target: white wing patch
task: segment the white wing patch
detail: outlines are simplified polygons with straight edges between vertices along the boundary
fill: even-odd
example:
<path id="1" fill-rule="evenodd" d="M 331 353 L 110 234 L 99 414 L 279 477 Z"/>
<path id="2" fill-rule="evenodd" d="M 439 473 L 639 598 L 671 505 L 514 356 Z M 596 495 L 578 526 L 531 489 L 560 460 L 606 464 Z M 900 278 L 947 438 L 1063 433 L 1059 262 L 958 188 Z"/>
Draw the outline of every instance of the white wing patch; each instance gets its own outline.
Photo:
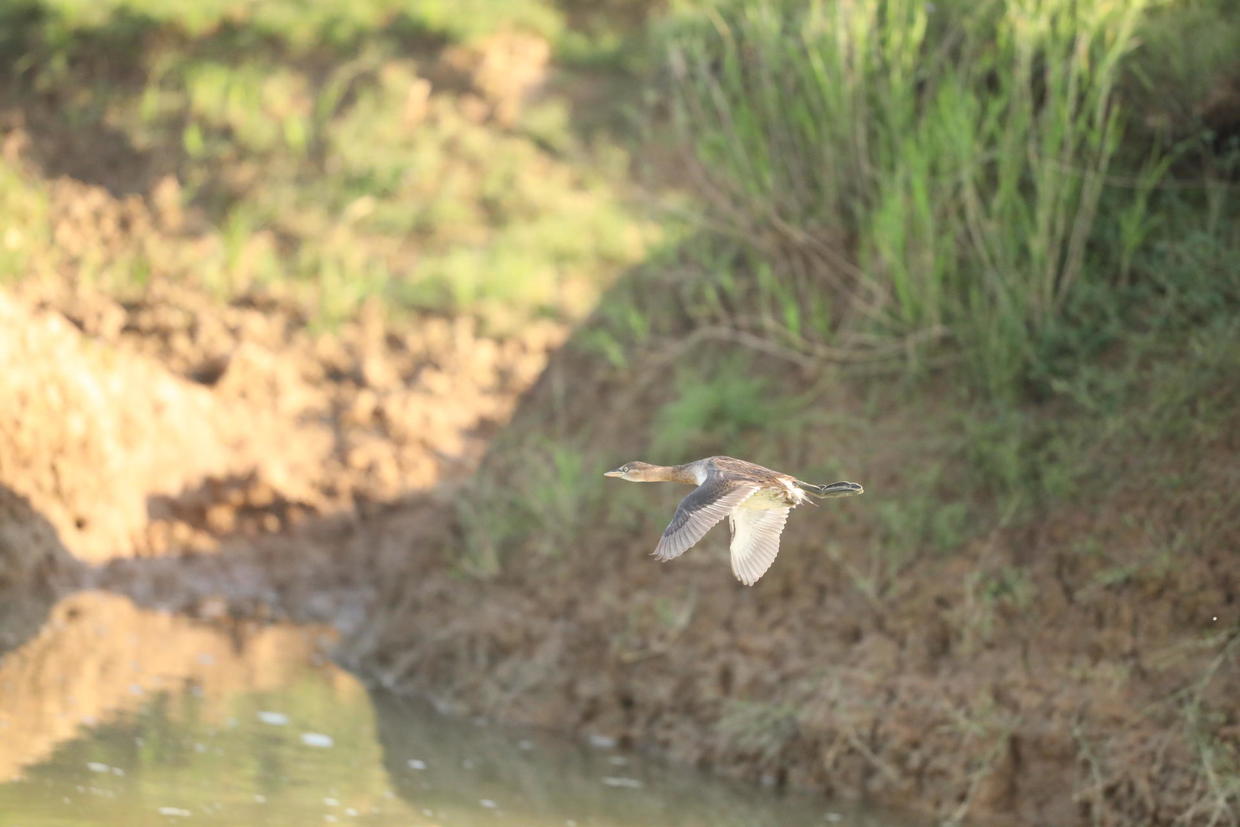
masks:
<path id="1" fill-rule="evenodd" d="M 739 508 L 732 512 L 730 520 L 733 535 L 730 546 L 731 562 L 735 576 L 745 585 L 752 585 L 768 570 L 778 553 L 780 538 L 791 507 L 786 507 L 759 510 Z"/>

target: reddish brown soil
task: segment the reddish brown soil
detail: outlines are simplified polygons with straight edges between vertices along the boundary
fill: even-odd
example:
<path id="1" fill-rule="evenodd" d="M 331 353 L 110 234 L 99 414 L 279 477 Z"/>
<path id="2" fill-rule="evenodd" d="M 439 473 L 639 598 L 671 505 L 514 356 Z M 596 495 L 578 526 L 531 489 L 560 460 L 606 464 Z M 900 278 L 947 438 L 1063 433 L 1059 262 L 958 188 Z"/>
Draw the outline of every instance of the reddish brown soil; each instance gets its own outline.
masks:
<path id="1" fill-rule="evenodd" d="M 656 744 L 676 757 L 739 775 L 909 805 L 939 816 L 1038 824 L 1229 823 L 1237 808 L 1240 722 L 1240 495 L 1236 494 L 1240 428 L 1174 446 L 1150 446 L 1096 502 L 1048 507 L 1037 521 L 988 530 L 958 552 L 918 557 L 882 592 L 870 596 L 854 574 L 866 564 L 867 524 L 847 509 L 880 508 L 884 489 L 897 491 L 910 466 L 933 459 L 937 423 L 923 411 L 888 415 L 866 426 L 868 495 L 793 519 L 778 564 L 751 590 L 734 583 L 715 541 L 665 567 L 647 557 L 659 526 L 599 528 L 588 547 L 563 549 L 553 562 L 536 553 L 517 554 L 495 582 L 463 584 L 453 573 L 456 549 L 433 538 L 409 544 L 406 557 L 379 554 L 373 565 L 394 568 L 369 626 L 346 651 L 360 668 L 395 686 L 422 689 L 504 718 L 606 734 L 637 744 Z M 554 386 L 575 379 L 577 416 L 597 416 L 593 399 L 623 399 L 622 388 L 588 383 L 571 356 L 556 361 L 517 417 L 528 425 L 552 405 Z M 1131 571 L 1115 573 L 1084 545 L 1141 550 Z M 832 404 L 848 406 L 846 388 L 836 386 Z M 640 441 L 617 434 L 618 447 Z"/>
<path id="2" fill-rule="evenodd" d="M 314 334 L 292 308 L 256 295 L 223 307 L 189 291 L 160 286 L 126 303 L 54 285 L 26 285 L 0 304 L 0 487 L 0 550 L 6 570 L 29 578 L 74 577 L 71 555 L 110 562 L 79 577 L 149 603 L 204 616 L 283 617 L 334 622 L 344 634 L 340 658 L 388 686 L 431 693 L 466 710 L 557 729 L 607 734 L 732 774 L 912 806 L 939 816 L 1044 824 L 1223 824 L 1233 815 L 1240 698 L 1238 429 L 1147 455 L 1094 503 L 1050 507 L 1039 520 L 985 531 L 956 554 L 919 557 L 880 593 L 868 594 L 855 577 L 870 528 L 857 516 L 934 449 L 931 417 L 892 414 L 868 426 L 867 497 L 796 515 L 777 566 L 752 590 L 733 583 L 714 541 L 666 567 L 647 558 L 654 525 L 599 528 L 590 547 L 514 555 L 497 578 L 481 581 L 460 573 L 461 526 L 450 502 L 560 337 L 550 326 L 521 341 L 490 341 L 462 321 L 429 320 L 397 326 L 372 313 L 331 334 Z M 599 400 L 623 396 L 567 352 L 521 402 L 516 434 L 554 409 L 568 417 L 596 415 Z M 1148 564 L 1111 578 L 1084 543 L 1147 549 Z M 617 456 L 638 442 L 637 430 L 611 414 Z M 574 389 L 566 412 L 556 407 L 566 386 Z M 1194 484 L 1151 486 L 1174 476 Z"/>
<path id="3" fill-rule="evenodd" d="M 495 426 L 506 419 L 518 393 L 531 382 L 563 333 L 551 323 L 529 327 L 519 342 L 479 336 L 469 320 L 429 318 L 396 326 L 372 311 L 334 333 L 313 333 L 294 308 L 262 296 L 250 296 L 223 308 L 203 294 L 162 284 L 125 303 L 77 288 L 39 283 L 23 287 L 21 299 L 0 295 L 0 396 L 9 401 L 0 411 L 0 483 L 30 499 L 77 555 L 91 560 L 214 548 L 220 540 L 282 531 L 311 516 L 362 512 L 471 468 Z"/>

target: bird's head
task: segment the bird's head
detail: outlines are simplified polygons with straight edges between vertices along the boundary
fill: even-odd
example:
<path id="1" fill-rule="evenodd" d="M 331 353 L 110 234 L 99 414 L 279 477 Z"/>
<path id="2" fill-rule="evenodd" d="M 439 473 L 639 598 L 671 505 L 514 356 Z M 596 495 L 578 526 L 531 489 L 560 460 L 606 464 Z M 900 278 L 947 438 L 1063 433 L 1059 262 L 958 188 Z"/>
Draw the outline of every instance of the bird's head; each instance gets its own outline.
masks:
<path id="1" fill-rule="evenodd" d="M 664 478 L 657 475 L 662 467 L 639 461 L 632 461 L 605 473 L 604 477 L 613 477 L 636 482 L 647 482 L 660 481 Z"/>

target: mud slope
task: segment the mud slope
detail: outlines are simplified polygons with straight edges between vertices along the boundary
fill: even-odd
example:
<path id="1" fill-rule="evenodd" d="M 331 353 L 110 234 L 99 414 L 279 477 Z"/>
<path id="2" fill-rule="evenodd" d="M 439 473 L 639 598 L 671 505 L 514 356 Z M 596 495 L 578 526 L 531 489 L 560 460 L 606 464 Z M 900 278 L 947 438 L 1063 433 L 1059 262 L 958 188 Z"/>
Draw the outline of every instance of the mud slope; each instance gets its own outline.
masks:
<path id="1" fill-rule="evenodd" d="M 1033 518 L 982 525 L 959 549 L 916 556 L 877 593 L 866 584 L 887 542 L 879 515 L 918 493 L 915 469 L 940 461 L 950 423 L 932 405 L 891 407 L 875 418 L 862 390 L 845 380 L 829 383 L 821 402 L 839 413 L 837 424 L 785 446 L 786 456 L 808 458 L 827 445 L 863 473 L 867 496 L 795 515 L 775 567 L 751 590 L 736 584 L 727 571 L 721 533 L 673 564 L 657 565 L 647 555 L 678 494 L 643 487 L 659 514 L 611 518 L 606 500 L 569 543 L 547 549 L 550 524 L 509 548 L 498 576 L 464 581 L 458 573 L 470 525 L 448 524 L 457 539 L 446 549 L 411 543 L 405 555 L 373 560 L 388 587 L 348 653 L 356 667 L 392 687 L 428 692 L 470 711 L 660 747 L 678 758 L 751 778 L 907 804 L 938 816 L 1044 824 L 1208 824 L 1235 814 L 1240 684 L 1240 495 L 1236 494 L 1240 430 L 1223 421 L 1170 444 L 1135 452 L 1107 443 L 1087 501 L 1049 503 Z M 618 461 L 642 448 L 665 379 L 646 384 L 571 347 L 560 351 L 482 467 L 485 483 L 527 490 L 533 468 L 512 461 L 514 447 L 549 439 L 595 446 Z M 1132 561 L 1121 569 L 1109 564 L 1113 551 Z"/>
<path id="2" fill-rule="evenodd" d="M 493 424 L 504 419 L 518 392 L 531 382 L 560 333 L 555 325 L 532 326 L 519 342 L 480 337 L 469 322 L 428 319 L 397 331 L 372 312 L 334 333 L 312 333 L 295 309 L 258 296 L 223 307 L 201 293 L 162 284 L 125 303 L 69 285 L 24 284 L 20 296 L 0 294 L 0 462 L 0 481 L 42 513 L 70 551 L 84 560 L 216 549 L 221 541 L 274 535 L 314 516 L 362 511 L 471 468 Z"/>
<path id="3" fill-rule="evenodd" d="M 0 411 L 0 483 L 29 498 L 76 554 L 86 559 L 98 559 L 132 550 L 147 519 L 147 496 L 171 494 L 206 475 L 225 473 L 234 454 L 225 423 L 207 391 L 171 376 L 159 366 L 142 359 L 122 359 L 109 349 L 84 340 L 76 329 L 59 314 L 33 311 L 0 294 L 0 397 L 7 401 Z"/>

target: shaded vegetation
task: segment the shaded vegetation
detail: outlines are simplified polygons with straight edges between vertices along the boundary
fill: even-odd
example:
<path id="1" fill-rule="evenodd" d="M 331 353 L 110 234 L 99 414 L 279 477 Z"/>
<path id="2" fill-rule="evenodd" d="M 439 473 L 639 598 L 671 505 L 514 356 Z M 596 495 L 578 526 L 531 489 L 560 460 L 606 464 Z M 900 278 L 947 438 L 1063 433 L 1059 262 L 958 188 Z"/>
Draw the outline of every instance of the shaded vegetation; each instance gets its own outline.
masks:
<path id="1" fill-rule="evenodd" d="M 1107 717 L 1081 711 L 1069 753 L 1082 768 L 1070 807 L 1083 822 L 1226 822 L 1240 795 L 1240 759 L 1223 736 L 1237 721 L 1222 699 L 1237 682 L 1234 545 L 1240 501 L 1232 487 L 1240 369 L 1240 110 L 1234 49 L 1240 26 L 1221 3 L 792 3 L 739 1 L 687 5 L 654 31 L 652 81 L 660 92 L 648 137 L 676 149 L 674 162 L 655 159 L 696 197 L 688 211 L 689 236 L 657 253 L 608 293 L 485 463 L 478 482 L 493 492 L 545 462 L 531 446 L 549 437 L 582 468 L 602 469 L 636 456 L 673 463 L 716 452 L 748 457 L 815 479 L 858 478 L 867 484 L 866 508 L 832 511 L 830 538 L 791 536 L 778 565 L 810 581 L 824 565 L 865 600 L 863 616 L 914 661 L 925 646 L 929 667 L 854 667 L 887 687 L 912 671 L 929 679 L 1001 651 L 1055 683 L 1060 704 L 1079 690 L 1098 698 L 1115 688 L 1144 699 L 1138 727 L 1174 733 L 1182 796 L 1137 803 L 1130 790 L 1162 753 Z M 817 749 L 848 753 L 896 790 L 921 773 L 885 740 L 867 747 L 848 728 L 872 713 L 887 728 L 903 702 L 900 689 L 879 714 L 833 681 L 839 696 L 790 684 L 732 689 L 728 707 L 713 711 L 727 758 L 754 775 Z M 638 555 L 658 535 L 680 492 L 645 493 L 585 475 L 570 489 L 577 534 L 548 533 L 552 512 L 480 495 L 460 517 L 469 537 L 505 527 L 488 567 L 523 582 L 554 550 L 561 583 L 575 579 L 565 549 L 616 547 Z M 959 797 L 939 811 L 954 818 L 996 806 L 995 779 L 1010 778 L 1013 743 L 1029 744 L 1047 719 L 1025 706 L 973 697 L 950 711 L 969 770 Z M 1142 655 L 1108 648 L 1114 622 L 1149 605 L 1158 600 L 1160 618 L 1136 632 L 1132 646 L 1169 654 L 1148 672 Z M 709 646 L 699 601 L 674 636 L 680 649 Z M 1202 49 L 1184 55 L 1184 32 L 1202 32 Z M 845 627 L 860 611 L 820 606 Z M 796 614 L 771 610 L 772 628 L 798 623 Z M 704 668 L 694 691 L 712 692 L 715 677 Z M 1097 670 L 1072 664 L 1078 641 Z M 848 664 L 867 657 L 823 645 Z M 785 600 L 814 589 L 780 584 Z M 804 759 L 830 777 L 830 760 Z M 785 677 L 807 667 L 784 660 Z M 667 735 L 685 755 L 702 753 Z"/>

